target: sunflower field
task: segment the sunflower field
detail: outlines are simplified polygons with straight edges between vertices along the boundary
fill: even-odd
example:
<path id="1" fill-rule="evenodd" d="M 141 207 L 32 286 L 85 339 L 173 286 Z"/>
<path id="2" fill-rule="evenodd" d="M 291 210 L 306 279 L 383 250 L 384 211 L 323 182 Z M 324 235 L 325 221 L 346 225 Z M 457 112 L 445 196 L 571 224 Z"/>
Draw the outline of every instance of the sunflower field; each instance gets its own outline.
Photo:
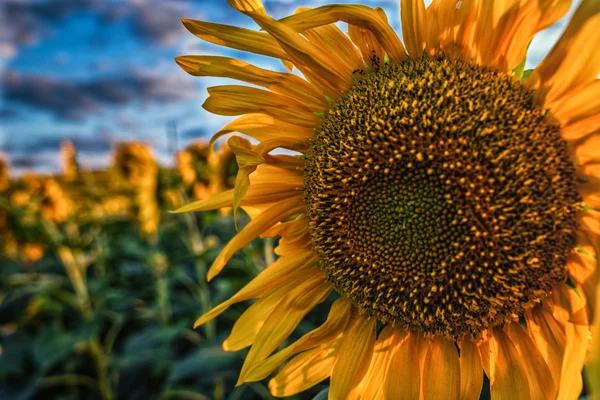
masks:
<path id="1" fill-rule="evenodd" d="M 193 323 L 201 313 L 234 294 L 273 259 L 273 239 L 258 239 L 234 258 L 227 273 L 209 290 L 206 280 L 207 269 L 227 240 L 235 234 L 232 213 L 227 209 L 205 214 L 168 214 L 184 202 L 202 198 L 232 186 L 237 170 L 235 158 L 227 147 L 210 153 L 204 143 L 193 144 L 178 154 L 177 169 L 165 169 L 156 164 L 149 148 L 141 143 L 123 143 L 114 150 L 112 169 L 82 172 L 77 166 L 76 150 L 69 142 L 62 145 L 63 173 L 57 176 L 27 176 L 12 180 L 6 166 L 2 164 L 0 207 L 1 244 L 0 297 L 0 399 L 22 400 L 29 399 L 272 399 L 263 382 L 234 387 L 244 357 L 238 353 L 225 352 L 221 346 L 242 310 L 234 307 L 216 322 L 194 330 Z M 316 312 L 311 320 L 303 322 L 298 334 L 312 329 L 324 314 Z M 247 217 L 238 212 L 238 225 L 247 224 Z"/>

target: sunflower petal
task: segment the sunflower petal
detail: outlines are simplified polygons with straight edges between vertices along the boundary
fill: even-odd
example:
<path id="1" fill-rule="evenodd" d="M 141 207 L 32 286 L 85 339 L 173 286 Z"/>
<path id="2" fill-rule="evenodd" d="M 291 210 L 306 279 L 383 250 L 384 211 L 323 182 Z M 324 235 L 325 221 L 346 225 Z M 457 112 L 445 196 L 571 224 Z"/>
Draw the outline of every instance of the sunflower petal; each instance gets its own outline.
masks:
<path id="1" fill-rule="evenodd" d="M 480 398 L 483 385 L 483 370 L 482 368 L 478 350 L 474 343 L 467 337 L 465 337 L 459 342 L 460 354 L 460 400 L 476 400 Z"/>
<path id="2" fill-rule="evenodd" d="M 377 339 L 374 346 L 373 355 L 368 371 L 364 376 L 361 382 L 350 395 L 349 398 L 368 399 L 377 399 L 384 398 L 382 380 L 384 383 L 388 374 L 395 373 L 390 368 L 391 357 L 396 339 L 394 336 L 394 328 L 391 324 L 387 324 L 384 328 Z"/>
<path id="3" fill-rule="evenodd" d="M 386 20 L 375 10 L 369 7 L 361 5 L 327 5 L 308 10 L 282 19 L 281 21 L 295 30 L 300 32 L 320 26 L 326 25 L 337 22 L 341 20 L 351 25 L 366 28 L 374 34 L 377 40 L 386 51 L 391 60 L 398 63 L 405 59 L 406 57 L 402 43 Z"/>
<path id="4" fill-rule="evenodd" d="M 361 52 L 363 61 L 367 65 L 376 70 L 377 69 L 382 66 L 385 55 L 385 51 L 373 33 L 366 28 L 349 24 L 348 29 L 348 35 Z M 365 65 L 361 63 L 361 65 L 357 67 L 357 70 L 363 70 Z M 385 17 L 384 13 L 381 17 Z"/>
<path id="5" fill-rule="evenodd" d="M 261 363 L 249 369 L 244 378 L 245 382 L 257 381 L 265 378 L 287 359 L 294 354 L 317 347 L 323 343 L 331 342 L 342 333 L 348 321 L 350 313 L 351 307 L 350 303 L 344 298 L 340 298 L 334 302 L 327 319 L 320 327 L 308 333 L 291 345 L 265 360 Z"/>
<path id="6" fill-rule="evenodd" d="M 362 316 L 358 315 L 344 333 L 331 375 L 331 382 L 329 394 L 330 398 L 337 399 L 346 399 L 348 395 L 352 390 L 361 380 L 367 371 L 369 365 L 373 354 L 373 350 L 376 338 L 376 320 L 373 318 L 368 319 Z"/>
<path id="7" fill-rule="evenodd" d="M 330 375 L 336 358 L 337 344 L 336 343 L 309 350 L 298 355 L 291 360 L 269 383 L 269 389 L 274 396 L 281 397 L 292 396 L 309 388 L 328 378 Z"/>
<path id="8" fill-rule="evenodd" d="M 461 383 L 460 374 L 460 363 L 457 350 L 453 342 L 445 338 L 438 336 L 430 343 L 423 369 L 423 388 L 425 400 L 434 400 L 442 398 L 450 400 L 454 399 L 459 400 Z"/>
<path id="9" fill-rule="evenodd" d="M 307 314 L 318 304 L 325 300 L 331 292 L 331 285 L 325 281 L 325 276 L 321 273 L 316 275 L 316 279 L 311 279 L 297 286 L 289 291 L 285 298 L 273 312 L 268 316 L 253 342 L 251 349 L 245 359 L 238 381 L 238 385 L 245 381 L 246 375 L 249 371 L 267 358 L 293 331 Z"/>
<path id="10" fill-rule="evenodd" d="M 304 207 L 303 198 L 292 198 L 273 205 L 254 219 L 226 245 L 217 257 L 208 272 L 208 281 L 212 280 L 223 268 L 235 252 L 239 250 L 276 223 L 303 211 Z"/>
<path id="11" fill-rule="evenodd" d="M 247 135 L 261 142 L 271 139 L 278 138 L 284 138 L 295 139 L 301 141 L 306 140 L 312 137 L 314 133 L 314 129 L 302 127 L 292 124 L 285 123 L 265 114 L 246 114 L 223 126 L 211 139 L 210 146 L 212 146 L 217 139 L 222 136 L 234 132 L 239 132 Z"/>
<path id="12" fill-rule="evenodd" d="M 206 110 L 215 114 L 229 116 L 234 116 L 251 113 L 263 113 L 286 122 L 310 128 L 316 127 L 320 121 L 318 117 L 308 108 L 299 102 L 287 97 L 263 90 L 250 87 L 235 85 L 222 86 L 212 87 L 208 89 L 209 97 L 203 105 Z"/>
<path id="13" fill-rule="evenodd" d="M 230 78 L 265 87 L 273 92 L 290 97 L 299 101 L 314 111 L 322 111 L 328 108 L 327 100 L 306 81 L 296 75 L 271 71 L 260 68 L 240 60 L 225 57 L 211 56 L 180 56 L 175 58 L 178 65 L 185 71 L 194 76 L 208 76 Z"/>
<path id="14" fill-rule="evenodd" d="M 266 15 L 266 12 L 264 6 L 260 0 L 227 0 L 228 4 L 234 9 L 243 12 L 252 12 Z"/>
<path id="15" fill-rule="evenodd" d="M 213 23 L 189 19 L 182 19 L 184 26 L 193 34 L 201 39 L 211 43 L 253 53 L 268 56 L 285 60 L 289 60 L 289 55 L 285 52 L 274 38 L 268 34 L 263 32 L 258 32 L 248 29 Z"/>
<path id="16" fill-rule="evenodd" d="M 548 365 L 553 381 L 556 383 L 560 382 L 561 376 L 561 370 L 566 347 L 566 342 L 565 331 L 551 315 L 540 307 L 539 307 L 526 314 L 528 332 L 536 347 Z"/>
<path id="17" fill-rule="evenodd" d="M 308 269 L 317 259 L 311 249 L 305 249 L 296 254 L 295 257 L 281 257 L 265 269 L 233 296 L 226 301 L 220 304 L 196 320 L 194 328 L 202 325 L 218 316 L 232 305 L 239 302 L 260 297 L 284 283 L 297 276 L 307 277 L 304 274 Z"/>
<path id="18" fill-rule="evenodd" d="M 385 398 L 396 399 L 401 395 L 408 399 L 418 399 L 421 391 L 421 368 L 419 364 L 419 350 L 417 333 L 413 333 L 407 332 L 400 328 L 396 328 L 394 332 L 394 345 L 390 361 L 390 370 L 385 378 L 384 389 Z"/>
<path id="19" fill-rule="evenodd" d="M 401 8 L 402 30 L 404 43 L 409 54 L 413 59 L 417 59 L 421 57 L 426 46 L 427 23 L 425 6 L 423 0 L 401 0 Z"/>
<path id="20" fill-rule="evenodd" d="M 504 329 L 510 339 L 515 346 L 523 361 L 526 369 L 530 388 L 531 399 L 538 399 L 542 400 L 552 398 L 556 395 L 557 389 L 557 384 L 553 379 L 551 371 L 543 357 L 525 330 L 517 323 L 513 322 L 509 322 Z"/>
<path id="21" fill-rule="evenodd" d="M 527 82 L 527 87 L 539 89 L 536 93 L 539 102 L 543 103 L 546 108 L 552 108 L 555 101 L 594 80 L 600 71 L 600 52 L 596 51 L 600 46 L 600 37 L 597 33 L 600 29 L 600 3 L 596 0 L 582 0 L 579 6 L 562 36 L 547 56 L 536 68 L 530 76 Z"/>
<path id="22" fill-rule="evenodd" d="M 491 397 L 495 400 L 510 400 L 515 398 L 515 394 L 518 394 L 520 400 L 525 400 L 530 399 L 530 390 L 525 365 L 515 346 L 507 335 L 500 329 L 496 329 L 490 341 L 493 345 L 497 346 L 497 356 L 491 360 L 491 375 L 490 379 L 491 391 Z"/>
<path id="23" fill-rule="evenodd" d="M 600 114 L 600 80 L 596 79 L 589 84 L 583 86 L 579 89 L 572 92 L 569 96 L 565 96 L 561 101 L 557 101 L 552 110 L 552 115 L 555 117 L 564 125 L 588 118 Z M 597 129 L 597 124 L 593 129 Z"/>

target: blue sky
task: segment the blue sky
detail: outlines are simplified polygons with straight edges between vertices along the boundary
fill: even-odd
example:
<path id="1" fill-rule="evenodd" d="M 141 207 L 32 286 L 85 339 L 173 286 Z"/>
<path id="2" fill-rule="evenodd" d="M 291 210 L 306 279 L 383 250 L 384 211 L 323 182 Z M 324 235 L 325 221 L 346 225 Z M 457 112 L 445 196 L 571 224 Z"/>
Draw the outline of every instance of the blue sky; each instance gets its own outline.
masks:
<path id="1" fill-rule="evenodd" d="M 225 0 L 0 0 L 0 156 L 10 160 L 12 173 L 20 174 L 28 170 L 45 173 L 60 171 L 59 145 L 62 140 L 71 139 L 79 150 L 79 162 L 88 169 L 110 164 L 110 152 L 116 142 L 126 140 L 142 140 L 151 144 L 157 157 L 165 164 L 173 162 L 173 147 L 181 147 L 199 137 L 208 137 L 231 118 L 211 115 L 200 107 L 206 97 L 206 87 L 230 82 L 221 79 L 195 78 L 181 71 L 173 60 L 174 56 L 185 54 L 213 54 L 239 58 L 265 68 L 285 71 L 279 61 L 204 43 L 186 31 L 179 20 L 183 17 L 255 28 L 255 24 L 247 17 L 230 9 Z M 529 49 L 527 68 L 532 68 L 545 56 L 564 28 L 568 16 L 558 24 L 537 35 Z M 315 7 L 321 4 L 351 1 L 284 0 L 265 0 L 268 14 L 278 18 L 288 15 L 301 6 Z M 399 0 L 354 0 L 353 2 L 384 8 L 393 27 L 400 35 Z M 178 141 L 166 134 L 173 131 L 173 125 L 177 128 Z"/>

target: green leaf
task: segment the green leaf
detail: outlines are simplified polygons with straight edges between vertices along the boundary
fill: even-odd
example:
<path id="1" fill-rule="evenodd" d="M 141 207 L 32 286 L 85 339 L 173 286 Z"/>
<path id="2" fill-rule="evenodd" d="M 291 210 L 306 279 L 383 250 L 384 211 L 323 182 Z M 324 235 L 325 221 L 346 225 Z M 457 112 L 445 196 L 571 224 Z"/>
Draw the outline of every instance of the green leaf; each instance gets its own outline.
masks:
<path id="1" fill-rule="evenodd" d="M 521 82 L 526 82 L 531 74 L 534 70 L 533 69 L 529 69 L 524 71 L 521 78 Z"/>
<path id="2" fill-rule="evenodd" d="M 327 400 L 328 398 L 328 388 L 326 388 L 319 392 L 312 400 Z"/>
<path id="3" fill-rule="evenodd" d="M 227 370 L 235 370 L 239 359 L 239 354 L 224 351 L 220 343 L 223 340 L 215 340 L 209 345 L 203 346 L 199 348 L 194 352 L 179 361 L 174 367 L 168 379 L 171 382 L 176 382 L 193 377 L 201 377 L 205 379 L 210 379 L 210 377 Z"/>

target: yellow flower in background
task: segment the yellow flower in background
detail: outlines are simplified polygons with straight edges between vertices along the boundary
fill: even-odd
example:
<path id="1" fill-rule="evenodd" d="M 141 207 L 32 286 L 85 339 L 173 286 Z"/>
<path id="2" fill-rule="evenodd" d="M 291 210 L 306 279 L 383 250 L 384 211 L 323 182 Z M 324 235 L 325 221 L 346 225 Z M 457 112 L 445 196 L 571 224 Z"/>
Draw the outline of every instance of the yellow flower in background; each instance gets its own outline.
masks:
<path id="1" fill-rule="evenodd" d="M 67 221 L 73 212 L 74 205 L 58 182 L 53 179 L 40 178 L 40 182 L 39 191 L 41 199 L 40 210 L 44 218 L 55 223 L 62 223 Z"/>
<path id="2" fill-rule="evenodd" d="M 8 190 L 10 184 L 9 179 L 9 168 L 6 161 L 2 159 L 0 159 L 0 191 L 4 191 Z"/>
<path id="3" fill-rule="evenodd" d="M 297 68 L 304 76 L 265 70 L 236 59 L 212 56 L 181 56 L 175 60 L 191 75 L 232 78 L 268 89 L 234 85 L 211 87 L 204 108 L 216 114 L 240 117 L 223 127 L 212 140 L 235 131 L 256 139 L 258 145 L 235 135 L 228 142 L 240 166 L 233 189 L 181 208 L 181 212 L 243 206 L 253 220 L 223 248 L 209 271 L 208 280 L 215 278 L 235 252 L 257 237 L 282 236 L 275 251 L 279 258 L 238 293 L 198 319 L 196 327 L 216 317 L 236 302 L 258 298 L 236 322 L 223 347 L 230 352 L 250 347 L 237 383 L 263 380 L 289 359 L 268 384 L 274 396 L 291 396 L 330 377 L 329 399 L 478 399 L 486 373 L 490 381 L 492 399 L 576 399 L 582 390 L 581 373 L 588 349 L 595 300 L 600 249 L 600 87 L 596 78 L 600 70 L 600 1 L 583 0 L 557 44 L 526 80 L 522 63 L 533 34 L 555 23 L 568 9 L 571 1 L 553 0 L 435 0 L 428 8 L 420 0 L 401 0 L 403 44 L 381 10 L 359 5 L 331 5 L 299 11 L 278 21 L 268 16 L 259 0 L 227 0 L 231 6 L 252 18 L 262 29 L 258 31 L 187 19 L 182 22 L 193 34 L 209 42 L 280 59 L 290 69 Z M 282 350 L 276 351 L 306 315 L 334 291 L 339 294 L 325 323 Z M 278 147 L 302 153 L 298 156 L 269 154 Z M 338 21 L 349 23 L 347 36 L 334 24 Z"/>
<path id="4" fill-rule="evenodd" d="M 77 153 L 75 147 L 71 141 L 65 141 L 61 143 L 60 150 L 62 161 L 63 172 L 63 176 L 65 180 L 70 181 L 76 178 L 78 170 L 77 161 Z"/>
<path id="5" fill-rule="evenodd" d="M 214 167 L 215 161 L 218 157 L 215 153 L 210 151 L 208 144 L 203 142 L 192 143 L 177 155 L 177 161 L 178 171 L 183 183 L 184 187 L 192 192 L 192 193 L 197 200 L 204 200 L 210 197 L 214 192 L 214 186 L 213 181 L 215 180 Z"/>
<path id="6" fill-rule="evenodd" d="M 135 191 L 135 204 L 134 211 L 140 224 L 140 228 L 143 234 L 148 235 L 153 235 L 156 233 L 160 219 L 160 213 L 157 196 L 158 174 L 158 166 L 147 144 L 132 142 L 134 143 L 122 143 L 117 146 L 114 155 L 114 164 L 113 168 L 115 176 L 117 179 L 117 185 Z"/>

